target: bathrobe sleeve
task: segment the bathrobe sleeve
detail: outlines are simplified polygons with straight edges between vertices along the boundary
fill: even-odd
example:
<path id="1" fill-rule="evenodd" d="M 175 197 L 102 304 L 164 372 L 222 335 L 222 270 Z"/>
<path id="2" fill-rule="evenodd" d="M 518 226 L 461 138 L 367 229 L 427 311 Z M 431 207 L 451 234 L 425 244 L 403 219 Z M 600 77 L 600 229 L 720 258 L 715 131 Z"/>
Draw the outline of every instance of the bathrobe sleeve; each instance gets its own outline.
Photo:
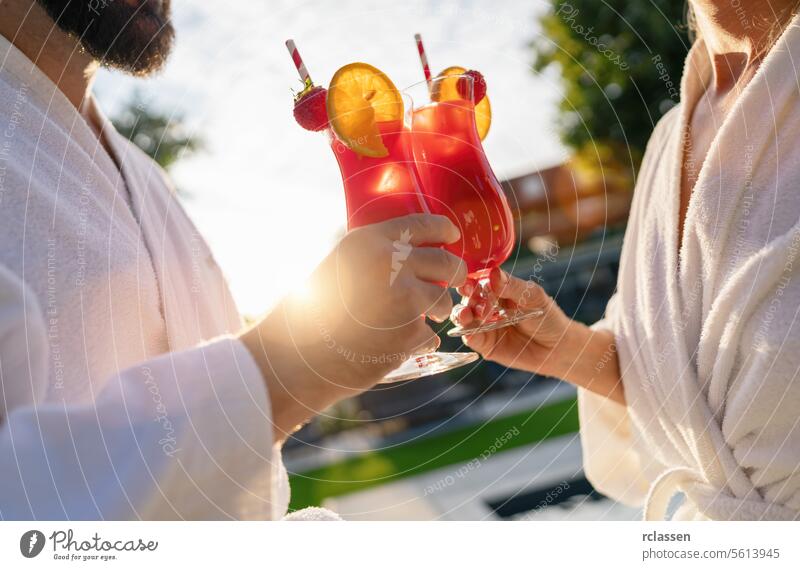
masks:
<path id="1" fill-rule="evenodd" d="M 273 445 L 268 395 L 260 371 L 246 348 L 236 339 L 224 337 L 182 352 L 169 353 L 126 370 L 109 380 L 93 402 L 82 404 L 66 403 L 58 398 L 57 387 L 46 394 L 48 368 L 50 358 L 44 316 L 33 294 L 17 276 L 0 266 L 0 404 L 0 519 L 181 519 L 278 518 L 284 514 L 289 494 L 279 452 Z"/>
<path id="2" fill-rule="evenodd" d="M 653 451 L 647 449 L 627 407 L 583 389 L 578 388 L 578 405 L 584 468 L 587 478 L 598 491 L 611 498 L 631 506 L 638 507 L 643 505 L 650 487 L 664 468 L 654 457 Z M 661 118 L 648 142 L 634 194 L 624 244 L 640 241 L 638 220 L 651 205 L 654 185 L 643 182 L 663 160 L 664 150 L 679 118 L 677 105 Z M 618 290 L 608 302 L 603 319 L 594 324 L 591 328 L 608 330 L 613 333 L 624 388 L 628 396 L 638 394 L 645 379 L 633 364 L 634 356 L 630 351 L 634 350 L 626 340 L 623 328 L 622 299 Z M 624 246 L 620 268 L 620 280 L 626 275 L 625 247 Z"/>
<path id="3" fill-rule="evenodd" d="M 634 507 L 642 507 L 652 481 L 659 471 L 653 462 L 652 454 L 640 453 L 641 446 L 638 434 L 625 406 L 587 390 L 578 388 L 578 405 L 584 469 L 586 477 L 599 492 L 613 499 Z M 615 294 L 607 305 L 605 317 L 593 325 L 592 329 L 604 329 L 612 331 L 618 337 L 619 331 L 616 325 L 616 314 L 619 297 Z M 630 377 L 634 371 L 622 365 L 624 358 L 619 354 L 624 385 L 637 380 Z M 616 338 L 617 350 L 625 346 Z"/>

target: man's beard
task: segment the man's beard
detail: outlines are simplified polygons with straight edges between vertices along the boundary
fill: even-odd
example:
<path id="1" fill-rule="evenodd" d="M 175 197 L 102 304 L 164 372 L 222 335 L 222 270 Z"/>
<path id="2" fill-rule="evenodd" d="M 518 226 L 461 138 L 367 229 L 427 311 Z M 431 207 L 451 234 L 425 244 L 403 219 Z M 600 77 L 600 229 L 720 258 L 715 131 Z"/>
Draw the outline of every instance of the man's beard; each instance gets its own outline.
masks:
<path id="1" fill-rule="evenodd" d="M 37 0 L 62 30 L 78 38 L 83 48 L 103 65 L 119 69 L 135 75 L 147 75 L 162 67 L 171 49 L 174 33 L 170 18 L 170 0 Z"/>

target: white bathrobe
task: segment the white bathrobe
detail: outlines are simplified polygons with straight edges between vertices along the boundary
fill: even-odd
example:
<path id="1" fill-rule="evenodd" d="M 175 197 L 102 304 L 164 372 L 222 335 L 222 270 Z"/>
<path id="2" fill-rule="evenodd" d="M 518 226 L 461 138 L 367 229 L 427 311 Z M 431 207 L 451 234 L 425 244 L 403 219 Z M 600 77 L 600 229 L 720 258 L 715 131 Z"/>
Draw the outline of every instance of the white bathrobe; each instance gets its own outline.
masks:
<path id="1" fill-rule="evenodd" d="M 278 450 L 274 448 L 266 384 L 246 347 L 227 335 L 241 328 L 240 318 L 222 275 L 207 246 L 185 214 L 158 166 L 117 133 L 91 102 L 91 111 L 102 124 L 112 159 L 83 118 L 57 88 L 27 58 L 0 36 L 0 397 L 0 519 L 275 519 L 286 513 L 289 488 Z"/>
<path id="2" fill-rule="evenodd" d="M 618 289 L 598 327 L 609 327 L 615 334 L 628 408 L 581 390 L 578 396 L 586 475 L 601 492 L 631 505 L 644 505 L 645 520 L 664 519 L 672 495 L 685 494 L 675 519 L 800 519 L 800 258 L 800 28 L 796 19 L 776 43 L 718 131 L 691 197 L 680 248 L 677 239 L 682 140 L 690 113 L 711 78 L 711 66 L 702 40 L 693 46 L 687 58 L 680 104 L 660 121 L 649 143 L 640 172 L 622 254 Z M 704 81 L 694 81 L 688 69 L 695 65 Z"/>

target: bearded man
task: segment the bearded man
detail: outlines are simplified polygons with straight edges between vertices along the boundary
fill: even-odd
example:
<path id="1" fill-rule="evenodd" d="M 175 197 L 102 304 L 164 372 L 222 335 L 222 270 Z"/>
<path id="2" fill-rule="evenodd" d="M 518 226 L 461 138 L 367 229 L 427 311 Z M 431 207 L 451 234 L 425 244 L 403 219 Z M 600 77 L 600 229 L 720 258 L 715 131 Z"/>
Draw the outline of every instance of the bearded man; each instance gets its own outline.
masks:
<path id="1" fill-rule="evenodd" d="M 276 519 L 285 515 L 289 489 L 279 450 L 285 437 L 320 410 L 373 386 L 398 359 L 377 357 L 435 349 L 439 341 L 420 315 L 443 320 L 452 307 L 447 291 L 430 283 L 461 284 L 466 277 L 462 261 L 440 249 L 420 245 L 457 241 L 459 231 L 443 217 L 416 215 L 349 232 L 311 276 L 309 301 L 284 300 L 254 326 L 245 330 L 218 265 L 172 192 L 165 174 L 142 152 L 115 132 L 92 96 L 92 84 L 99 65 L 146 77 L 164 65 L 174 39 L 169 0 L 2 0 L 0 8 L 0 410 L 0 519 Z M 390 284 L 392 242 L 410 229 L 413 247 L 399 278 Z M 254 263 L 269 263 L 268 246 L 255 247 Z"/>

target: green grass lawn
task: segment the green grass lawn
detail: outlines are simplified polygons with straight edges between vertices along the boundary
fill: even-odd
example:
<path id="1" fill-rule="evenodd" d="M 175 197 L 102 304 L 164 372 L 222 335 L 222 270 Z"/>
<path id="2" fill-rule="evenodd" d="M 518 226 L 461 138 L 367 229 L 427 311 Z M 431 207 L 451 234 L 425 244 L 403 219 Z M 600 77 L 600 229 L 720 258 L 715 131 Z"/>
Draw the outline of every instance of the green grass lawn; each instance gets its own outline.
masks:
<path id="1" fill-rule="evenodd" d="M 484 424 L 469 426 L 438 435 L 427 437 L 383 450 L 367 452 L 341 462 L 291 476 L 291 510 L 318 505 L 326 498 L 351 493 L 453 464 L 464 463 L 481 456 L 494 445 L 497 439 L 515 428 L 519 431 L 519 435 L 512 435 L 497 452 L 504 451 L 578 431 L 578 419 L 576 399 L 569 399 L 532 410 L 490 421 Z"/>

